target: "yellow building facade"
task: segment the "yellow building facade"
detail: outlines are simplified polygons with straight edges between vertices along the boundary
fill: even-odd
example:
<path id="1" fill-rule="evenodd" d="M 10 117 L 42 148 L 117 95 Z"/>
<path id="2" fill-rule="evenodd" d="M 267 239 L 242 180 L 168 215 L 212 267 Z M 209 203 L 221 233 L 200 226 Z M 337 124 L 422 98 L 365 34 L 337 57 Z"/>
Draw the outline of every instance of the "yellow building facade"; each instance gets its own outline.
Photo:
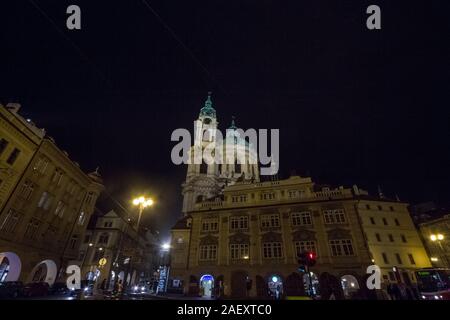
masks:
<path id="1" fill-rule="evenodd" d="M 9 188 L 9 195 L 5 198 L 0 215 L 0 281 L 14 281 L 19 280 L 24 282 L 45 281 L 52 285 L 59 277 L 63 277 L 65 273 L 60 273 L 69 262 L 78 258 L 78 248 L 87 226 L 90 217 L 94 210 L 96 200 L 103 188 L 102 180 L 97 171 L 87 175 L 81 170 L 78 164 L 71 160 L 66 152 L 61 150 L 50 137 L 44 136 L 35 150 L 30 147 L 23 164 L 15 170 L 19 170 L 17 179 Z M 20 146 L 19 141 L 24 139 L 19 133 L 11 129 L 11 123 L 5 135 L 5 139 L 10 139 L 10 144 Z M 17 161 L 21 158 L 22 152 L 20 152 Z"/>

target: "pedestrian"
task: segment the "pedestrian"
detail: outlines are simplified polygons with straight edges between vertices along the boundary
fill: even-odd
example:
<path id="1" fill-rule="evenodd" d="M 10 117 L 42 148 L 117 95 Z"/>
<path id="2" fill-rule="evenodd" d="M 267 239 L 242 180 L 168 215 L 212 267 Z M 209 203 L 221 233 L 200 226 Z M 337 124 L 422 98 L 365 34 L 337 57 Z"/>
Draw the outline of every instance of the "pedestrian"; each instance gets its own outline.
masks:
<path id="1" fill-rule="evenodd" d="M 389 283 L 387 287 L 387 292 L 389 296 L 390 300 L 395 300 L 394 287 L 392 283 Z"/>

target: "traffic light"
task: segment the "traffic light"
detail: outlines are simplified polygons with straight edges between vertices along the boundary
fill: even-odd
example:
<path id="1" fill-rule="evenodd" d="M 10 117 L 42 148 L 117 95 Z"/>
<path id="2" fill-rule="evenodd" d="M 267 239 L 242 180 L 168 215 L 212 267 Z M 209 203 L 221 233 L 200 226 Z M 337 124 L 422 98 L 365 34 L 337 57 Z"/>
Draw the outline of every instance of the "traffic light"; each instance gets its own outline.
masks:
<path id="1" fill-rule="evenodd" d="M 314 266 L 316 262 L 316 256 L 314 252 L 304 252 L 300 254 L 298 261 L 299 264 L 302 265 L 310 267 Z"/>
<path id="2" fill-rule="evenodd" d="M 313 252 L 308 252 L 307 255 L 308 266 L 311 267 L 315 265 L 316 263 L 316 254 Z"/>

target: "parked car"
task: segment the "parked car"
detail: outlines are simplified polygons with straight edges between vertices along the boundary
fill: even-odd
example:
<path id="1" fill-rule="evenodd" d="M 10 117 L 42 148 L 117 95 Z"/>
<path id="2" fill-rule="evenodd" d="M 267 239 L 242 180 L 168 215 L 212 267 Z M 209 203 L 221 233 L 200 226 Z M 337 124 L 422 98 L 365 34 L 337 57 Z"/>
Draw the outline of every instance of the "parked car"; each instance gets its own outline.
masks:
<path id="1" fill-rule="evenodd" d="M 28 297 L 36 297 L 45 296 L 48 294 L 49 288 L 49 284 L 46 282 L 33 282 L 26 285 L 25 286 L 23 292 L 23 296 Z"/>
<path id="2" fill-rule="evenodd" d="M 23 291 L 24 287 L 22 282 L 18 281 L 10 281 L 8 282 L 1 282 L 0 285 L 0 299 L 12 299 L 17 298 L 23 295 Z"/>
<path id="3" fill-rule="evenodd" d="M 93 295 L 94 287 L 95 282 L 86 280 L 82 280 L 80 284 L 80 289 L 77 289 L 71 290 L 71 296 L 76 297 L 74 298 L 80 299 L 82 294 L 86 297 L 87 296 Z"/>
<path id="4" fill-rule="evenodd" d="M 52 285 L 52 287 L 50 287 L 49 292 L 50 295 L 65 295 L 69 293 L 71 291 L 67 287 L 66 283 L 62 282 L 57 282 Z"/>

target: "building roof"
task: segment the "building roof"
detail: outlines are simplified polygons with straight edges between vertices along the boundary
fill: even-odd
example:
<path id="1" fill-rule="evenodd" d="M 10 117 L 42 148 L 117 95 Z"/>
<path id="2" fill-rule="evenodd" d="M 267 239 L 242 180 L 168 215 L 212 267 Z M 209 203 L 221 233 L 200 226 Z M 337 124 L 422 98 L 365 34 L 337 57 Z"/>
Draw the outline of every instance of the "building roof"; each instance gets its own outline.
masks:
<path id="1" fill-rule="evenodd" d="M 178 220 L 172 228 L 172 230 L 179 230 L 186 229 L 190 229 L 190 226 L 188 226 L 188 219 L 192 218 L 190 217 L 192 216 L 188 215 Z"/>

